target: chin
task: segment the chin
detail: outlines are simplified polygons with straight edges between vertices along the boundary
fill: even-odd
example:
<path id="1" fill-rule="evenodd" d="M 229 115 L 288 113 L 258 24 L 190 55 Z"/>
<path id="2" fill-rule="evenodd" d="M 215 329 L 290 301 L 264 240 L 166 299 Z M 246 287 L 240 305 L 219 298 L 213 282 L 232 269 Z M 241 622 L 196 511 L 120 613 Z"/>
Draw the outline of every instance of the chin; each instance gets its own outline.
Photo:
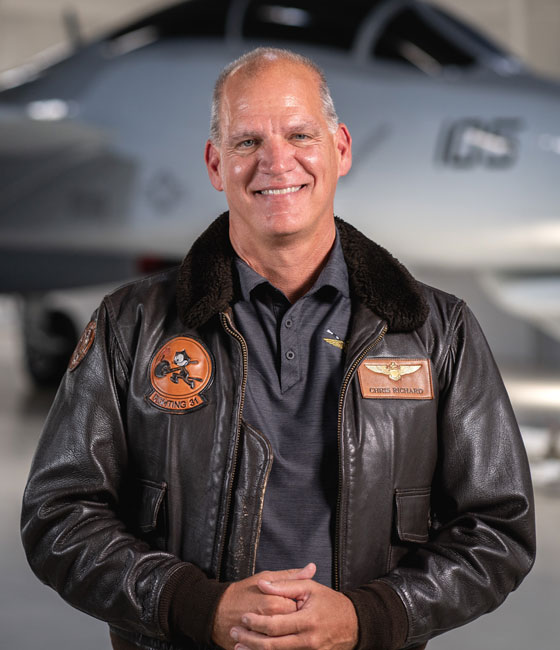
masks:
<path id="1" fill-rule="evenodd" d="M 302 216 L 294 215 L 292 212 L 287 214 L 279 214 L 269 215 L 264 218 L 266 223 L 266 231 L 272 235 L 293 235 L 306 230 L 310 227 L 311 224 L 308 219 Z"/>

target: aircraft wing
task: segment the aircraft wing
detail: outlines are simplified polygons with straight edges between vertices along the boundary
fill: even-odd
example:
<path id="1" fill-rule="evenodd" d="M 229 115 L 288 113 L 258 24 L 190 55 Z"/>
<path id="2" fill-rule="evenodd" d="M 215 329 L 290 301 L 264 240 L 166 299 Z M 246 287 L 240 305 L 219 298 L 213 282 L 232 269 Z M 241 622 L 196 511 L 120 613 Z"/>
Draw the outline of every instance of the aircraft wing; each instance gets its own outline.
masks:
<path id="1" fill-rule="evenodd" d="M 34 120 L 20 111 L 8 109 L 0 106 L 0 206 L 5 207 L 8 203 L 17 201 L 31 189 L 35 190 L 40 186 L 57 180 L 63 173 L 77 164 L 97 156 L 106 148 L 108 139 L 104 133 L 87 125 L 69 121 Z"/>
<path id="2" fill-rule="evenodd" d="M 94 213 L 100 208 L 98 198 L 81 193 L 75 182 L 76 173 L 89 174 L 103 184 L 108 176 L 119 180 L 119 192 L 126 194 L 133 176 L 131 162 L 116 152 L 107 133 L 100 129 L 68 120 L 39 120 L 31 118 L 23 112 L 0 107 L 0 282 L 0 292 L 24 292 L 86 285 L 130 277 L 136 270 L 130 255 L 124 252 L 109 252 L 100 247 L 93 251 L 70 251 L 65 244 L 65 238 L 87 242 L 87 232 L 91 225 L 90 219 L 69 221 L 66 216 L 69 210 Z M 53 192 L 52 187 L 66 186 L 64 193 Z"/>

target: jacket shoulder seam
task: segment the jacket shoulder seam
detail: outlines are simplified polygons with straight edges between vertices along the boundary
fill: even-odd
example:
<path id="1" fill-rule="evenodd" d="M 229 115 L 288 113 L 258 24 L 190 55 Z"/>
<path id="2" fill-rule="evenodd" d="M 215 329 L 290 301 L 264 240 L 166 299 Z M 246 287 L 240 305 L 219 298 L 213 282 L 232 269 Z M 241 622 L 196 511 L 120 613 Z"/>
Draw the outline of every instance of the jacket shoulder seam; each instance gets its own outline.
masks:
<path id="1" fill-rule="evenodd" d="M 457 324 L 463 312 L 466 303 L 463 300 L 459 299 L 454 306 L 453 311 L 450 316 L 449 321 L 449 325 L 444 345 L 442 347 L 442 351 L 440 356 L 434 363 L 439 374 L 444 363 L 450 354 L 453 342 L 456 335 Z"/>
<path id="2" fill-rule="evenodd" d="M 109 325 L 114 338 L 117 350 L 124 362 L 122 365 L 126 373 L 128 380 L 129 376 L 129 370 L 132 364 L 130 356 L 127 352 L 119 330 L 117 326 L 117 319 L 111 303 L 107 296 L 104 300 L 104 304 L 106 309 Z"/>

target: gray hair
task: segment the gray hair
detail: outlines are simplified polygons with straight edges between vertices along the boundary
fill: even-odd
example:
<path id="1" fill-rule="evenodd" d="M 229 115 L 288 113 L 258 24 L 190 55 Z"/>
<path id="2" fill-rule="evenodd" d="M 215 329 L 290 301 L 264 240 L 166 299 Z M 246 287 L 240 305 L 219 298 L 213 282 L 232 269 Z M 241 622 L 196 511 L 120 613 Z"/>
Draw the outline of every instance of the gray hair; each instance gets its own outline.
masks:
<path id="1" fill-rule="evenodd" d="M 242 68 L 247 67 L 249 73 L 257 71 L 269 63 L 280 60 L 302 65 L 316 73 L 318 77 L 320 98 L 323 111 L 329 129 L 333 134 L 337 129 L 339 120 L 325 76 L 320 67 L 309 58 L 289 50 L 270 47 L 259 47 L 246 53 L 229 64 L 223 69 L 216 81 L 212 98 L 210 132 L 210 140 L 216 144 L 220 144 L 221 134 L 220 116 L 222 99 L 225 84 L 229 77 Z"/>

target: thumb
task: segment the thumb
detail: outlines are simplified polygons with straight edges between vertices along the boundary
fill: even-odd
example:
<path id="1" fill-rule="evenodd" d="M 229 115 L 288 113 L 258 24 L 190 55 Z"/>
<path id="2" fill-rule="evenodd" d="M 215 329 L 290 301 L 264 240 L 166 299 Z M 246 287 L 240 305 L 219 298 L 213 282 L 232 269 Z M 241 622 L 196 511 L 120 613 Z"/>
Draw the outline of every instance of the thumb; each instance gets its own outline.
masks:
<path id="1" fill-rule="evenodd" d="M 316 572 L 316 566 L 314 563 L 310 563 L 302 568 L 289 569 L 271 572 L 266 579 L 262 579 L 258 582 L 264 581 L 262 582 L 274 583 L 282 581 L 297 580 L 305 580 L 312 579 Z"/>
<path id="2" fill-rule="evenodd" d="M 260 591 L 265 594 L 285 597 L 299 602 L 307 600 L 310 590 L 310 585 L 317 584 L 303 579 L 296 579 L 293 578 L 289 579 L 272 581 L 260 579 L 257 584 Z"/>
<path id="3" fill-rule="evenodd" d="M 297 580 L 301 580 L 312 579 L 316 572 L 317 568 L 314 563 L 308 563 L 306 566 L 300 569 L 291 569 L 287 570 L 288 576 L 284 577 L 278 576 L 279 579 Z M 276 574 L 269 582 L 277 582 Z"/>

